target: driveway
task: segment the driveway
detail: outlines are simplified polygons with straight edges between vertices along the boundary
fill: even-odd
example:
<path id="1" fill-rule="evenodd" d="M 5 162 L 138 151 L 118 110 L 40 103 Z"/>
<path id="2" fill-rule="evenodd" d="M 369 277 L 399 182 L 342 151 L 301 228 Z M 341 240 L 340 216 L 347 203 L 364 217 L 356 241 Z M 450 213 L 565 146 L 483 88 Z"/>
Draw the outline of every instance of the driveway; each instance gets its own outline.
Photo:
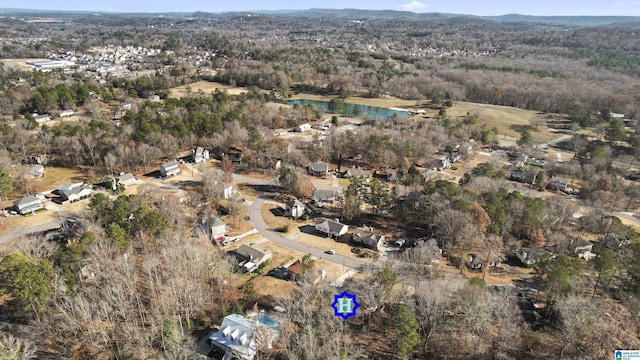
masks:
<path id="1" fill-rule="evenodd" d="M 349 258 L 335 254 L 333 255 L 327 254 L 321 249 L 302 244 L 290 239 L 270 230 L 263 220 L 261 214 L 261 210 L 265 202 L 264 193 L 258 196 L 252 203 L 249 209 L 249 213 L 250 221 L 254 228 L 263 236 L 269 240 L 281 246 L 307 254 L 308 253 L 317 258 L 320 258 L 330 262 L 354 269 L 359 269 L 368 263 L 358 260 Z"/>

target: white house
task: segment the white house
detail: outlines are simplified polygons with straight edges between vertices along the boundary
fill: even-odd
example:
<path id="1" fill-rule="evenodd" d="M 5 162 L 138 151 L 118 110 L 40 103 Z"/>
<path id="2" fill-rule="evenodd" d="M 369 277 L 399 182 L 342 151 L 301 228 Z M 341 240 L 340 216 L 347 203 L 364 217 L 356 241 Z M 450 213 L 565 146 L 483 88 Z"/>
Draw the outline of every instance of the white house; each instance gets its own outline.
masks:
<path id="1" fill-rule="evenodd" d="M 126 173 L 117 178 L 117 184 L 122 185 L 125 187 L 136 184 L 140 181 L 139 180 L 134 174 L 130 173 Z"/>
<path id="2" fill-rule="evenodd" d="M 40 198 L 34 195 L 24 197 L 14 201 L 14 205 L 18 213 L 24 215 L 31 212 L 44 208 L 44 207 Z"/>
<path id="3" fill-rule="evenodd" d="M 34 118 L 37 123 L 41 123 L 46 122 L 51 120 L 51 115 L 47 114 L 40 115 L 36 114 L 33 114 Z"/>
<path id="4" fill-rule="evenodd" d="M 75 201 L 86 198 L 92 195 L 94 191 L 90 185 L 83 184 L 83 185 L 78 186 L 68 189 L 60 191 L 60 199 L 62 202 L 71 201 Z"/>
<path id="5" fill-rule="evenodd" d="M 180 169 L 177 161 L 173 161 L 160 165 L 160 170 L 161 176 L 165 177 L 174 175 L 178 175 L 180 173 Z"/>
<path id="6" fill-rule="evenodd" d="M 60 117 L 69 117 L 74 115 L 75 114 L 73 110 L 64 110 L 60 112 Z"/>
<path id="7" fill-rule="evenodd" d="M 272 343 L 279 334 L 278 330 L 274 327 L 267 326 L 258 320 L 250 320 L 238 314 L 233 314 L 225 317 L 218 331 L 214 333 L 209 337 L 212 348 L 218 348 L 225 352 L 223 359 L 254 360 L 258 348 L 270 348 Z M 261 336 L 254 336 L 259 332 Z"/>
<path id="8" fill-rule="evenodd" d="M 227 225 L 222 219 L 218 217 L 214 217 L 209 225 L 211 237 L 214 240 L 222 240 L 226 237 L 225 236 L 227 229 Z"/>
<path id="9" fill-rule="evenodd" d="M 318 222 L 315 224 L 315 228 L 318 232 L 326 234 L 330 237 L 334 237 L 336 238 L 345 234 L 348 230 L 348 225 L 340 223 L 337 219 L 335 220 L 329 220 L 325 218 L 320 218 Z"/>
<path id="10" fill-rule="evenodd" d="M 305 206 L 303 203 L 296 199 L 292 200 L 290 200 L 286 202 L 285 212 L 285 216 L 291 217 L 294 218 L 298 218 L 304 215 L 305 213 Z"/>
<path id="11" fill-rule="evenodd" d="M 225 199 L 227 200 L 232 198 L 236 193 L 236 189 L 230 184 L 226 185 L 224 185 L 223 194 Z"/>
<path id="12" fill-rule="evenodd" d="M 303 124 L 302 124 L 295 127 L 294 130 L 296 132 L 306 132 L 311 130 L 311 126 L 307 123 Z"/>
<path id="13" fill-rule="evenodd" d="M 209 159 L 210 155 L 209 151 L 201 147 L 197 147 L 195 150 L 191 149 L 191 159 L 194 163 L 198 163 L 203 162 L 207 159 Z"/>

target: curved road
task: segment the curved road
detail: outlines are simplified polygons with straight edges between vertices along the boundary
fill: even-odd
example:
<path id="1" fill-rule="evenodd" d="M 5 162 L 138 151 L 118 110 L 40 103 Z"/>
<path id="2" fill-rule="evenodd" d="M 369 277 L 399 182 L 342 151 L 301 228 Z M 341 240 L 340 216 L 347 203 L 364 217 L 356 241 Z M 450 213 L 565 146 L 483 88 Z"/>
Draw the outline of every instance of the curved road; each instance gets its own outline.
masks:
<path id="1" fill-rule="evenodd" d="M 261 210 L 265 202 L 263 195 L 265 194 L 261 194 L 250 204 L 249 213 L 250 221 L 254 228 L 263 236 L 267 239 L 281 246 L 304 253 L 308 253 L 317 258 L 321 258 L 328 261 L 338 264 L 342 264 L 346 267 L 354 269 L 359 269 L 367 263 L 354 259 L 349 258 L 336 254 L 333 255 L 327 254 L 321 249 L 305 245 L 278 234 L 270 230 L 263 220 L 261 214 Z"/>

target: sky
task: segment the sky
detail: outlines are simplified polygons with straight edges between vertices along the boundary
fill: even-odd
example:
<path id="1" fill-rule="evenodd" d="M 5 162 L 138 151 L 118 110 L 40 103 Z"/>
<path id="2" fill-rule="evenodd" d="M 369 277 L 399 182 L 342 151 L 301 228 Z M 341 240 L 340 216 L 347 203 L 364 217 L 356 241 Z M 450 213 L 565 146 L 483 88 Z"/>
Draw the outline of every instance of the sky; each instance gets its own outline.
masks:
<path id="1" fill-rule="evenodd" d="M 265 1 L 247 0 L 169 0 L 38 0 L 0 0 L 0 8 L 11 8 L 57 10 L 76 10 L 122 12 L 192 12 L 197 11 L 218 12 L 258 10 L 269 10 L 323 8 L 341 9 L 346 8 L 381 10 L 406 10 L 416 12 L 437 12 L 485 16 L 511 14 L 536 15 L 619 15 L 640 16 L 640 0 L 470 0 L 269 0 Z"/>

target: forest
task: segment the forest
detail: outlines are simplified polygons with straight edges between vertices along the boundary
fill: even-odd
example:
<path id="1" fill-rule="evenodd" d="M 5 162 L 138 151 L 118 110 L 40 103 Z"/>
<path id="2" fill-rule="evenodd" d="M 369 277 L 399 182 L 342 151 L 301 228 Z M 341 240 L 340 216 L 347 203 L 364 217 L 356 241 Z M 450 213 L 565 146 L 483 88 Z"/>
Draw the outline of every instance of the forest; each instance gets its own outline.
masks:
<path id="1" fill-rule="evenodd" d="M 91 187 L 124 173 L 144 174 L 145 182 L 134 195 L 119 188 L 100 190 L 74 212 L 58 211 L 60 229 L 20 236 L 15 242 L 0 243 L 0 359 L 202 359 L 201 338 L 227 315 L 261 308 L 283 307 L 278 339 L 268 346 L 258 341 L 259 359 L 609 359 L 615 349 L 640 349 L 640 240 L 635 223 L 639 206 L 640 102 L 640 26 L 633 21 L 583 26 L 533 22 L 522 19 L 379 17 L 364 20 L 326 15 L 180 16 L 67 14 L 47 23 L 2 16 L 0 24 L 0 198 L 8 218 L 0 217 L 0 226 L 13 220 L 6 205 L 23 196 L 38 194 L 39 182 L 18 171 L 36 157 L 48 168 L 75 170 Z M 276 200 L 296 198 L 311 204 L 315 180 L 305 169 L 313 162 L 327 163 L 332 170 L 346 167 L 371 169 L 375 177 L 345 181 L 343 200 L 318 212 L 352 226 L 370 225 L 411 242 L 384 259 L 379 255 L 340 287 L 356 295 L 361 306 L 356 318 L 337 319 L 330 306 L 336 287 L 312 281 L 319 259 L 301 257 L 302 276 L 289 297 L 266 295 L 254 286 L 254 278 L 266 276 L 267 267 L 252 275 L 241 274 L 236 260 L 198 231 L 214 215 L 234 223 L 249 222 L 244 201 L 266 191 Z M 127 59 L 127 71 L 148 71 L 140 76 L 100 75 L 96 64 L 41 73 L 21 66 L 13 59 L 76 56 L 96 53 L 99 47 L 159 49 L 143 61 Z M 274 101 L 303 96 L 325 98 L 336 113 L 343 104 L 404 102 L 424 112 L 407 120 L 373 120 L 359 114 L 329 114 L 311 105 L 285 106 Z M 160 164 L 179 159 L 197 146 L 212 151 L 211 167 L 191 167 L 192 179 L 180 182 L 150 179 Z M 502 127 L 487 122 L 484 113 L 458 110 L 470 103 L 504 114 L 527 109 L 527 124 Z M 279 137 L 273 130 L 308 124 L 331 124 L 331 129 L 305 137 Z M 457 154 L 456 169 L 445 169 L 434 179 L 424 178 L 435 158 Z M 224 198 L 222 184 L 240 187 L 242 203 Z M 564 177 L 579 191 L 550 190 L 550 183 Z M 270 187 L 242 184 L 237 175 L 272 181 Z M 442 254 L 441 266 L 431 266 L 431 237 Z M 534 263 L 518 263 L 523 254 L 542 254 Z M 202 81 L 220 86 L 209 91 L 191 89 Z M 37 114 L 52 114 L 57 121 L 38 123 Z M 494 154 L 525 160 L 518 167 Z M 74 110 L 73 120 L 59 118 L 64 110 Z M 590 257 L 580 256 L 585 240 L 590 246 Z M 228 159 L 233 152 L 243 153 L 240 162 Z M 540 157 L 546 157 L 541 166 L 527 164 Z M 502 274 L 509 284 L 494 281 Z"/>

